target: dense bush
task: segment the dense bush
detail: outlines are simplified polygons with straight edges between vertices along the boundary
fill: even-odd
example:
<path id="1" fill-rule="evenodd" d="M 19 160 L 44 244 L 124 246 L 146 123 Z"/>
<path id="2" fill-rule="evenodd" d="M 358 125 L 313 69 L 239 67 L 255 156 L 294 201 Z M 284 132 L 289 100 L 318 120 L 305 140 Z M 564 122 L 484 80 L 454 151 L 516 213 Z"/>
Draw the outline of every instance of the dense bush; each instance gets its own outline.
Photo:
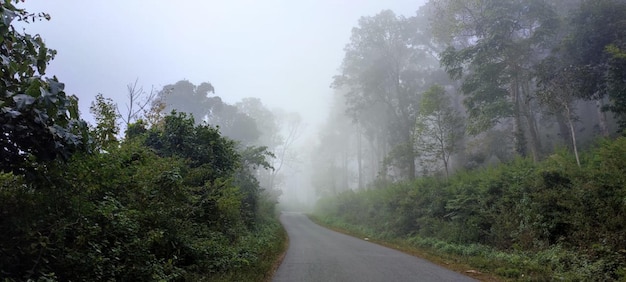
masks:
<path id="1" fill-rule="evenodd" d="M 503 165 L 459 173 L 447 180 L 423 178 L 411 183 L 398 183 L 382 189 L 354 192 L 348 191 L 335 198 L 322 199 L 318 204 L 317 213 L 321 218 L 332 218 L 336 221 L 365 227 L 382 237 L 401 238 L 432 238 L 448 244 L 467 246 L 478 244 L 506 252 L 522 251 L 540 256 L 550 250 L 559 253 L 562 258 L 576 254 L 578 262 L 558 261 L 552 270 L 565 272 L 572 271 L 572 265 L 590 268 L 575 270 L 586 277 L 592 278 L 600 272 L 607 278 L 616 279 L 623 276 L 626 263 L 626 138 L 622 137 L 613 140 L 603 140 L 594 148 L 583 155 L 582 168 L 577 166 L 574 157 L 565 151 L 559 151 L 540 163 L 525 159 L 518 159 Z"/>
<path id="2" fill-rule="evenodd" d="M 222 136 L 217 128 L 206 125 L 196 126 L 192 118 L 174 112 L 149 129 L 144 122 L 130 123 L 126 140 L 118 142 L 117 110 L 111 99 L 98 95 L 90 109 L 98 124 L 90 128 L 79 117 L 77 99 L 63 92 L 64 85 L 55 78 L 44 78 L 46 66 L 57 52 L 46 48 L 43 38 L 18 32 L 12 25 L 12 20 L 25 21 L 50 18 L 46 13 L 32 14 L 17 8 L 8 0 L 0 4 L 0 106 L 0 185 L 0 280 L 9 281 L 186 281 L 221 280 L 225 277 L 235 280 L 261 280 L 271 267 L 273 260 L 283 248 L 284 234 L 273 212 L 275 199 L 264 198 L 254 172 L 259 167 L 270 168 L 264 157 L 272 155 L 263 148 L 238 148 L 236 142 Z"/>
<path id="3" fill-rule="evenodd" d="M 208 126 L 195 126 L 183 115 L 173 115 L 165 118 L 165 125 L 189 126 L 188 145 L 205 150 L 207 155 L 222 154 L 221 159 L 208 157 L 215 163 L 209 164 L 189 158 L 181 149 L 169 147 L 169 156 L 160 156 L 162 149 L 144 145 L 146 137 L 129 140 L 100 153 L 83 153 L 76 155 L 66 164 L 55 162 L 40 164 L 47 167 L 37 180 L 28 180 L 18 175 L 2 174 L 0 178 L 0 246 L 0 277 L 11 280 L 28 280 L 95 281 L 210 280 L 251 268 L 263 274 L 256 266 L 266 263 L 268 250 L 276 252 L 276 243 L 281 247 L 281 228 L 275 219 L 271 207 L 261 211 L 256 203 L 273 206 L 269 199 L 260 198 L 260 188 L 243 190 L 238 184 L 259 185 L 250 179 L 251 168 L 243 166 L 235 147 L 235 143 L 220 136 L 218 131 Z M 152 129 L 145 133 L 147 137 L 168 136 L 166 129 Z M 221 164 L 214 160 L 225 160 Z"/>

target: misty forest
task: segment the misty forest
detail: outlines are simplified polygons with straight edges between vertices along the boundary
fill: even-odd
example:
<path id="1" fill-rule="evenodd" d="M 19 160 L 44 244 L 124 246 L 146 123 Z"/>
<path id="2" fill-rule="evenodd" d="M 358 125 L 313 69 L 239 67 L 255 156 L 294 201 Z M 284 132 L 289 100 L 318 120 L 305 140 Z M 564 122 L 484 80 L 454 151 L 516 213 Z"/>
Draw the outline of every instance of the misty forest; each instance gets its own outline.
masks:
<path id="1" fill-rule="evenodd" d="M 66 93 L 63 79 L 45 71 L 58 53 L 41 36 L 27 33 L 29 24 L 56 20 L 45 12 L 25 11 L 18 0 L 4 0 L 0 7 L 0 93 L 1 159 L 0 186 L 0 280 L 5 281 L 269 281 L 290 241 L 279 220 L 280 212 L 304 212 L 318 224 L 422 254 L 451 267 L 473 269 L 482 281 L 623 281 L 626 277 L 626 70 L 626 0 L 429 0 L 408 17 L 384 10 L 355 21 L 334 76 L 328 78 L 331 97 L 323 124 L 307 135 L 307 121 L 296 111 L 267 106 L 261 98 L 249 97 L 233 103 L 222 98 L 210 80 L 197 83 L 187 80 L 163 81 L 163 87 L 142 87 L 140 78 L 128 83 L 123 101 L 95 93 Z M 77 97 L 90 102 L 88 113 L 80 110 Z"/>

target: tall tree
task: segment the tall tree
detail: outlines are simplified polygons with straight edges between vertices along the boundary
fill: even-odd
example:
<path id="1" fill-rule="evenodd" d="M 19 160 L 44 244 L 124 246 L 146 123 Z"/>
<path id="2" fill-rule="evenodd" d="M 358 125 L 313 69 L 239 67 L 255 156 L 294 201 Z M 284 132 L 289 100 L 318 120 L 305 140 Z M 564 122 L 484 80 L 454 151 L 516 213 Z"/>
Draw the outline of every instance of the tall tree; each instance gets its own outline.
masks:
<path id="1" fill-rule="evenodd" d="M 342 93 L 340 92 L 334 95 L 328 118 L 318 136 L 318 142 L 312 152 L 311 157 L 313 172 L 313 186 L 318 195 L 335 195 L 341 192 L 352 188 L 352 178 L 354 166 L 350 166 L 353 161 L 354 151 L 358 149 L 358 144 L 355 140 L 355 126 L 352 122 L 352 120 L 345 112 L 345 103 Z M 357 188 L 362 188 L 360 182 Z M 375 158 L 372 162 L 376 162 Z"/>
<path id="2" fill-rule="evenodd" d="M 440 162 L 443 166 L 447 177 L 449 176 L 450 162 L 450 158 L 452 154 L 456 153 L 459 147 L 459 142 L 464 134 L 464 128 L 463 120 L 459 112 L 452 107 L 449 99 L 444 88 L 438 85 L 434 85 L 422 95 L 419 111 L 416 121 L 416 144 L 421 159 L 427 162 Z"/>
<path id="3" fill-rule="evenodd" d="M 469 113 L 468 130 L 475 134 L 485 131 L 512 117 L 513 131 L 517 152 L 521 155 L 530 154 L 536 161 L 539 157 L 540 143 L 533 106 L 534 96 L 532 81 L 533 67 L 545 54 L 543 44 L 550 39 L 558 24 L 558 18 L 552 7 L 545 0 L 480 0 L 472 1 L 436 0 L 438 10 L 434 24 L 439 39 L 450 45 L 441 55 L 441 62 L 452 78 L 462 79 L 462 92 L 466 95 L 465 104 Z"/>
<path id="4" fill-rule="evenodd" d="M 600 106 L 600 110 L 610 109 L 620 118 L 622 123 L 626 123 L 626 112 L 617 105 L 624 103 L 623 88 L 619 87 L 623 80 L 619 74 L 626 72 L 623 58 L 613 55 L 620 52 L 611 52 L 625 47 L 626 25 L 624 18 L 626 14 L 626 2 L 619 0 L 585 0 L 581 5 L 579 9 L 575 11 L 570 19 L 571 32 L 565 39 L 560 50 L 561 57 L 577 69 L 585 68 L 589 70 L 583 79 L 585 83 L 579 92 L 582 98 L 590 100 L 596 100 Z M 604 115 L 600 113 L 600 122 L 602 133 L 608 136 L 609 130 Z M 609 105 L 604 106 L 604 98 L 608 95 Z"/>
<path id="5" fill-rule="evenodd" d="M 362 17 L 359 21 L 358 27 L 353 28 L 350 42 L 345 48 L 345 54 L 340 75 L 336 76 L 333 85 L 336 89 L 346 89 L 348 110 L 356 120 L 366 115 L 374 115 L 376 119 L 383 119 L 388 132 L 388 141 L 397 154 L 390 157 L 397 161 L 404 177 L 408 179 L 415 179 L 415 153 L 412 139 L 419 93 L 427 88 L 431 74 L 438 67 L 438 63 L 432 53 L 431 41 L 416 41 L 414 37 L 422 27 L 416 26 L 414 21 L 395 15 L 392 11 L 386 10 L 372 17 Z"/>
<path id="6" fill-rule="evenodd" d="M 270 164 L 273 168 L 269 176 L 268 186 L 272 189 L 279 187 L 282 183 L 281 172 L 285 165 L 293 165 L 297 162 L 298 156 L 293 150 L 293 144 L 301 137 L 305 125 L 303 124 L 301 116 L 297 113 L 291 112 L 287 112 L 278 109 L 273 112 L 279 122 L 280 134 L 275 136 L 273 152 L 276 156 L 270 162 Z"/>
<path id="7" fill-rule="evenodd" d="M 165 112 L 168 113 L 174 110 L 191 114 L 195 120 L 196 124 L 200 124 L 210 113 L 210 109 L 215 99 L 208 97 L 209 93 L 214 93 L 214 88 L 210 83 L 204 82 L 197 86 L 186 80 L 182 80 L 170 85 L 166 85 L 158 94 L 158 100 L 165 104 Z"/>
<path id="8" fill-rule="evenodd" d="M 619 47 L 618 43 L 607 46 L 606 51 L 612 55 L 609 61 L 609 68 L 607 73 L 608 89 L 608 94 L 610 98 L 610 104 L 607 108 L 617 116 L 619 125 L 622 131 L 626 131 L 626 42 L 620 42 Z"/>
<path id="9" fill-rule="evenodd" d="M 274 113 L 265 106 L 259 98 L 245 98 L 235 104 L 238 110 L 238 111 L 252 118 L 255 122 L 260 135 L 253 145 L 262 146 L 267 146 L 270 151 L 274 151 L 274 148 L 279 144 L 275 144 L 277 140 L 276 136 L 280 135 L 278 121 Z"/>
<path id="10" fill-rule="evenodd" d="M 568 61 L 551 56 L 538 65 L 536 69 L 538 78 L 537 82 L 539 87 L 537 93 L 540 103 L 546 107 L 550 113 L 560 116 L 565 121 L 569 131 L 566 137 L 570 137 L 571 147 L 575 155 L 578 166 L 580 166 L 576 136 L 576 128 L 575 123 L 578 119 L 575 106 L 575 102 L 582 96 L 581 92 L 585 87 L 583 86 L 590 75 L 589 68 L 570 65 Z"/>
<path id="11" fill-rule="evenodd" d="M 221 98 L 216 96 L 211 99 L 209 110 L 209 114 L 207 118 L 208 123 L 219 127 L 221 133 L 226 136 L 240 142 L 244 145 L 253 145 L 259 138 L 261 133 L 258 128 L 255 120 L 245 113 L 240 111 L 237 106 L 228 104 L 222 101 Z"/>

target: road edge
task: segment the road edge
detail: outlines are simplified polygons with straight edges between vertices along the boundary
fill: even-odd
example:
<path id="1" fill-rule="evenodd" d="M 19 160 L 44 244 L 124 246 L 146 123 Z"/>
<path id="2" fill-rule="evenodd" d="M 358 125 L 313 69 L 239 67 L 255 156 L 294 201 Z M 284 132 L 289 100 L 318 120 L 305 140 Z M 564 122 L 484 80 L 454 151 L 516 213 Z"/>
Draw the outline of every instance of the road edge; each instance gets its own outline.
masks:
<path id="1" fill-rule="evenodd" d="M 274 262 L 274 263 L 266 275 L 266 280 L 265 278 L 264 282 L 271 282 L 273 279 L 278 269 L 282 263 L 287 253 L 289 247 L 290 239 L 289 241 L 289 236 L 284 226 L 280 220 L 279 221 L 281 228 L 281 233 L 284 238 L 283 244 L 282 249 L 283 247 L 282 253 L 278 256 Z"/>
<path id="2" fill-rule="evenodd" d="M 423 259 L 447 269 L 480 281 L 492 282 L 507 281 L 507 280 L 489 273 L 485 273 L 472 270 L 470 266 L 466 264 L 441 257 L 432 252 L 425 252 L 414 247 L 405 246 L 401 246 L 396 243 L 371 238 L 367 238 L 367 241 L 379 245 L 399 251 L 409 255 Z M 365 235 L 357 232 L 342 228 L 326 224 L 311 214 L 305 214 L 312 222 L 322 227 L 350 236 L 358 239 L 365 240 Z"/>

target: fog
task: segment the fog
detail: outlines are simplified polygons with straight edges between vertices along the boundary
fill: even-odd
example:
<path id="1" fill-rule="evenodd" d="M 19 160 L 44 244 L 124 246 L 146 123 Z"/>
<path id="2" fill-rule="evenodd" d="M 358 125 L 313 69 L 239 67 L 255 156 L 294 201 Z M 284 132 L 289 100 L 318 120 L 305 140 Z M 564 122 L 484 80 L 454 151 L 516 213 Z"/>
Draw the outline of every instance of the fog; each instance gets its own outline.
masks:
<path id="1" fill-rule="evenodd" d="M 383 9 L 391 9 L 400 14 L 412 15 L 420 2 L 413 1 L 280 1 L 182 1 L 174 3 L 170 1 L 127 1 L 35 1 L 25 1 L 22 6 L 32 12 L 48 12 L 53 20 L 27 25 L 27 33 L 40 33 L 50 48 L 56 49 L 58 53 L 48 70 L 48 75 L 55 75 L 66 84 L 66 92 L 77 95 L 84 115 L 88 115 L 88 107 L 96 94 L 101 93 L 121 103 L 125 100 L 126 85 L 137 80 L 146 90 L 153 86 L 158 88 L 185 78 L 195 84 L 208 81 L 217 89 L 215 94 L 231 104 L 246 97 L 259 97 L 266 105 L 300 113 L 312 127 L 325 117 L 332 78 L 341 62 L 344 45 L 348 42 L 351 29 L 361 16 L 374 14 Z"/>
<path id="2" fill-rule="evenodd" d="M 41 35 L 49 47 L 58 51 L 57 55 L 48 68 L 47 75 L 56 76 L 66 85 L 66 92 L 78 96 L 82 117 L 92 123 L 89 106 L 96 94 L 101 93 L 123 107 L 127 102 L 127 85 L 136 81 L 146 92 L 152 88 L 158 91 L 164 86 L 182 80 L 187 80 L 196 85 L 209 81 L 215 88 L 215 94 L 227 103 L 233 104 L 247 97 L 258 97 L 267 108 L 299 113 L 303 120 L 301 134 L 292 150 L 311 145 L 317 135 L 316 131 L 328 115 L 332 90 L 329 86 L 342 61 L 344 46 L 348 43 L 351 30 L 362 16 L 372 15 L 389 8 L 399 15 L 411 16 L 424 1 L 397 0 L 393 1 L 359 1 L 355 0 L 335 1 L 293 1 L 281 0 L 259 1 L 99 1 L 25 1 L 21 6 L 31 12 L 45 12 L 51 14 L 52 20 L 32 23 L 24 26 L 26 32 Z M 302 171 L 303 155 L 298 163 L 287 164 L 285 169 L 298 176 L 286 180 L 286 186 L 300 187 L 297 194 L 289 194 L 295 190 L 283 187 L 284 197 L 296 199 L 310 196 L 308 173 Z"/>
<path id="3" fill-rule="evenodd" d="M 396 1 L 327 0 L 209 1 L 78 1 L 8 0 L 0 6 L 0 87 L 5 95 L 0 100 L 1 156 L 0 187 L 0 242 L 2 273 L 9 280 L 167 280 L 266 281 L 279 261 L 292 271 L 294 263 L 313 271 L 330 264 L 321 257 L 302 252 L 303 257 L 291 256 L 311 234 L 322 230 L 308 221 L 339 228 L 370 242 L 392 242 L 465 263 L 445 266 L 482 280 L 515 279 L 538 280 L 624 280 L 626 172 L 626 0 L 432 0 Z M 347 268 L 374 269 L 358 258 L 333 269 L 353 276 Z M 389 269 L 384 277 L 399 277 L 400 269 Z M 299 280 L 279 272 L 277 280 Z M 295 269 L 313 278 L 318 272 Z"/>
<path id="4" fill-rule="evenodd" d="M 319 197 L 335 195 L 347 190 L 366 189 L 425 176 L 448 177 L 457 171 L 505 162 L 516 156 L 527 156 L 539 161 L 561 145 L 576 149 L 596 136 L 617 132 L 614 116 L 602 111 L 608 99 L 581 95 L 574 97 L 558 91 L 566 86 L 573 93 L 585 87 L 567 80 L 578 79 L 573 71 L 554 76 L 559 67 L 552 58 L 567 56 L 558 53 L 559 35 L 569 32 L 566 25 L 544 25 L 552 31 L 543 33 L 533 30 L 542 17 L 565 21 L 575 5 L 567 1 L 551 2 L 558 14 L 528 14 L 528 26 L 505 32 L 512 42 L 527 49 L 509 53 L 511 65 L 492 74 L 475 58 L 460 59 L 457 50 L 478 50 L 497 62 L 489 67 L 502 68 L 498 52 L 483 48 L 480 44 L 502 44 L 473 31 L 481 32 L 481 24 L 468 21 L 461 6 L 439 1 L 385 1 L 272 1 L 184 1 L 175 4 L 167 1 L 88 1 L 28 1 L 22 6 L 29 11 L 50 13 L 52 20 L 18 25 L 31 34 L 40 34 L 48 46 L 59 51 L 46 72 L 65 83 L 67 93 L 77 95 L 83 118 L 94 123 L 88 109 L 97 93 L 112 99 L 122 111 L 128 103 L 128 85 L 134 83 L 147 94 L 151 92 L 164 99 L 167 113 L 173 109 L 194 113 L 196 120 L 219 126 L 222 133 L 246 146 L 265 146 L 277 156 L 269 161 L 275 171 L 259 171 L 257 176 L 262 186 L 279 195 L 285 209 L 310 208 Z M 501 76 L 500 85 L 490 85 L 489 77 Z M 523 45 L 529 39 L 543 41 L 542 45 Z M 473 84 L 472 75 L 481 83 Z M 538 37 L 528 36 L 535 31 Z"/>

